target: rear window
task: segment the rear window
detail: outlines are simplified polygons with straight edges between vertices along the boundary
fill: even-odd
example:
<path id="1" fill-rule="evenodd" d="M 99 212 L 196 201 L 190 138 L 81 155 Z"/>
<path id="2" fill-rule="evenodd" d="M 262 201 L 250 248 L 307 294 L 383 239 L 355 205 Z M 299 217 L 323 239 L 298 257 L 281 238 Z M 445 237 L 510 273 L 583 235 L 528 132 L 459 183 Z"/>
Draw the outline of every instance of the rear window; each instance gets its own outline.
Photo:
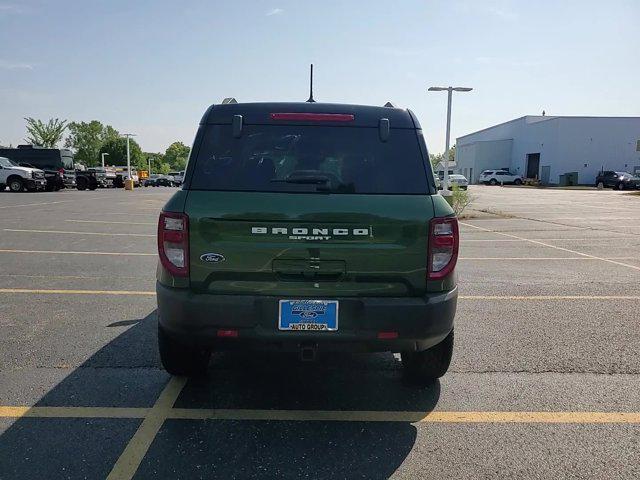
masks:
<path id="1" fill-rule="evenodd" d="M 198 154 L 190 187 L 195 190 L 208 190 L 312 193 L 316 192 L 376 194 L 424 194 L 429 191 L 426 171 L 415 130 L 392 129 L 388 142 L 380 142 L 378 128 L 280 125 L 244 125 L 241 138 L 233 138 L 231 125 L 208 125 Z"/>

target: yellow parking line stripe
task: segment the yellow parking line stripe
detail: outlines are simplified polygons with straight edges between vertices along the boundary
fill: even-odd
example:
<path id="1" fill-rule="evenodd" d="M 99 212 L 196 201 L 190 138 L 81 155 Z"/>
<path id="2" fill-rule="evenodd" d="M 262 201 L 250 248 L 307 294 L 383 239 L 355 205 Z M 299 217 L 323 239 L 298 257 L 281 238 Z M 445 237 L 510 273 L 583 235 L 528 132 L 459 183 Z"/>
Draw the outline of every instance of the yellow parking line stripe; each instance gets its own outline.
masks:
<path id="1" fill-rule="evenodd" d="M 61 294 L 84 295 L 104 295 L 125 296 L 129 295 L 138 296 L 154 296 L 157 294 L 153 291 L 139 291 L 117 290 L 84 290 L 62 289 L 33 289 L 11 288 L 0 288 L 0 293 L 19 294 Z"/>
<path id="2" fill-rule="evenodd" d="M 18 418 L 25 417 L 48 418 L 144 418 L 150 409 L 146 408 L 120 407 L 37 407 L 15 406 L 0 406 L 0 417 Z"/>
<path id="3" fill-rule="evenodd" d="M 133 478 L 141 462 L 183 388 L 186 383 L 186 378 L 180 377 L 172 377 L 147 415 L 132 438 L 127 445 L 109 474 L 106 480 L 123 480 Z"/>
<path id="4" fill-rule="evenodd" d="M 359 422 L 399 422 L 422 423 L 634 423 L 640 423 L 640 412 L 495 412 L 465 411 L 455 412 L 450 411 L 436 412 L 389 411 L 318 411 L 296 410 L 259 410 L 237 409 L 204 410 L 192 409 L 172 409 L 168 418 L 175 419 L 205 420 L 290 421 L 336 421 Z"/>
<path id="5" fill-rule="evenodd" d="M 596 259 L 605 262 L 640 271 L 640 266 L 632 265 L 588 254 L 542 242 L 537 240 L 528 239 L 514 235 L 501 232 L 498 232 L 488 229 L 463 222 L 459 222 L 462 224 L 483 231 L 490 232 L 509 237 L 526 241 L 538 245 L 547 247 L 566 252 L 571 253 L 585 257 Z"/>
<path id="6" fill-rule="evenodd" d="M 16 229 L 3 229 L 8 232 L 31 233 L 59 234 L 89 235 L 106 236 L 123 236 L 146 237 L 156 237 L 156 234 L 147 234 L 125 233 L 115 233 L 93 232 L 66 231 L 50 230 L 38 230 Z"/>
<path id="7" fill-rule="evenodd" d="M 157 253 L 148 253 L 126 252 L 102 252 L 80 251 L 61 251 L 39 250 L 27 250 L 5 249 L 0 249 L 0 253 L 14 253 L 37 254 L 55 254 L 90 255 L 122 256 L 157 256 Z"/>
<path id="8" fill-rule="evenodd" d="M 184 420 L 284 421 L 322 421 L 440 423 L 577 423 L 588 424 L 609 423 L 640 424 L 640 412 L 537 411 L 377 411 L 323 410 L 219 409 L 203 409 L 171 408 L 184 385 L 186 380 L 174 377 L 167 386 L 153 408 L 111 407 L 46 407 L 0 406 L 0 417 L 9 418 L 146 418 L 125 449 L 118 462 L 112 471 L 120 475 L 108 478 L 131 478 L 136 469 L 161 426 L 161 422 L 167 419 Z"/>
<path id="9" fill-rule="evenodd" d="M 136 225 L 146 225 L 155 226 L 158 224 L 151 222 L 135 222 L 113 221 L 103 221 L 85 220 L 81 220 L 67 219 L 66 222 L 81 223 L 86 223 L 109 224 L 113 224 Z"/>

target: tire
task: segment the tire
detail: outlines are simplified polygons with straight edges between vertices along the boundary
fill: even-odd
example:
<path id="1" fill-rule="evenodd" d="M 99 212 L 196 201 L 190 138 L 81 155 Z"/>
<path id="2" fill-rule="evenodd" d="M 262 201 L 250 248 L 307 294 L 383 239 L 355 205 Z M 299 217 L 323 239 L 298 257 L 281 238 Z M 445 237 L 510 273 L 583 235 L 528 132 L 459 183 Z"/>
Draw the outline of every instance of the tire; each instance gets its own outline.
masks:
<path id="1" fill-rule="evenodd" d="M 624 183 L 621 182 L 617 184 L 616 187 L 619 190 L 624 190 L 625 188 L 625 187 Z"/>
<path id="2" fill-rule="evenodd" d="M 446 338 L 438 344 L 424 351 L 412 352 L 402 352 L 401 356 L 404 370 L 410 379 L 420 384 L 427 384 L 443 376 L 447 371 L 450 365 L 452 357 L 454 341 L 454 331 L 452 330 Z"/>
<path id="3" fill-rule="evenodd" d="M 4 192 L 6 188 L 6 185 L 5 184 L 1 184 L 0 182 L 0 192 Z"/>
<path id="4" fill-rule="evenodd" d="M 522 180 L 520 179 L 515 179 L 514 181 L 514 185 L 520 185 L 522 184 Z"/>
<path id="5" fill-rule="evenodd" d="M 490 185 L 494 186 L 498 184 L 498 181 L 494 178 L 492 178 L 489 182 Z"/>
<path id="6" fill-rule="evenodd" d="M 9 179 L 8 184 L 10 191 L 15 193 L 16 192 L 22 192 L 24 188 L 24 184 L 21 178 L 17 177 L 14 177 Z"/>
<path id="7" fill-rule="evenodd" d="M 202 347 L 198 347 L 181 343 L 171 336 L 158 324 L 158 344 L 160 356 L 162 364 L 166 371 L 172 375 L 181 376 L 201 376 L 206 372 L 209 361 L 211 355 L 211 351 Z"/>
<path id="8" fill-rule="evenodd" d="M 85 177 L 79 177 L 77 180 L 76 186 L 77 190 L 82 191 L 86 190 L 88 186 L 88 183 Z"/>

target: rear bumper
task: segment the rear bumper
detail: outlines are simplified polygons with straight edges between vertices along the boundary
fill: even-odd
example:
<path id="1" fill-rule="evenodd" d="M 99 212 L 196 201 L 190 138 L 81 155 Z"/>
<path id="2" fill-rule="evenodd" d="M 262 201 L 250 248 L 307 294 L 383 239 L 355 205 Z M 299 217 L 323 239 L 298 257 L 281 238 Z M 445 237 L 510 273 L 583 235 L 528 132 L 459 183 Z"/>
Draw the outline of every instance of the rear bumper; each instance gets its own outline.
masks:
<path id="1" fill-rule="evenodd" d="M 359 352 L 424 350 L 442 341 L 453 328 L 457 299 L 457 288 L 450 291 L 418 297 L 360 297 L 331 298 L 340 302 L 339 330 L 334 332 L 284 332 L 278 330 L 278 302 L 282 297 L 265 296 L 196 294 L 189 290 L 172 288 L 156 283 L 159 323 L 167 333 L 187 343 L 211 346 L 217 349 L 256 349 L 296 351 L 303 346 L 312 345 L 320 350 L 333 350 Z M 218 330 L 238 330 L 237 338 L 218 337 Z M 398 337 L 393 339 L 377 339 L 378 332 L 397 332 Z"/>

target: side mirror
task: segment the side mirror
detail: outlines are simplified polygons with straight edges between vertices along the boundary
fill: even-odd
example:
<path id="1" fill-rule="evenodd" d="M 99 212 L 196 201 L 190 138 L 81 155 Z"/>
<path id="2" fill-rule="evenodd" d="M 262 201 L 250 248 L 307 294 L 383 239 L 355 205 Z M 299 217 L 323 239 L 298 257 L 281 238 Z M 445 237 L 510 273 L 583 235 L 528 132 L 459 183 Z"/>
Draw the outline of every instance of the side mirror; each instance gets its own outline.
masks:
<path id="1" fill-rule="evenodd" d="M 235 115 L 234 114 L 232 123 L 233 127 L 233 136 L 236 138 L 240 138 L 242 131 L 243 123 L 243 119 L 242 115 Z"/>

